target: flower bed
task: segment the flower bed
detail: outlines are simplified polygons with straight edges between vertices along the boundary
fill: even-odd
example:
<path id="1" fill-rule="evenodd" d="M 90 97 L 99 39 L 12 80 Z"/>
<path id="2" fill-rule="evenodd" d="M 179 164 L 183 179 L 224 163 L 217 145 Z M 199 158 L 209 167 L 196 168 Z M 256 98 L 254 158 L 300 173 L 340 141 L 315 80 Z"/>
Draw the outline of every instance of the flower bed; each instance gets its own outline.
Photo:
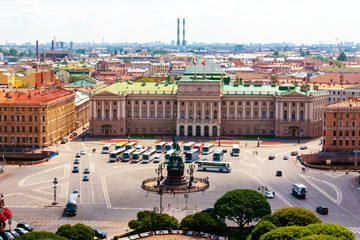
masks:
<path id="1" fill-rule="evenodd" d="M 267 141 L 265 143 L 264 141 L 260 141 L 260 144 L 281 144 L 284 142 Z"/>

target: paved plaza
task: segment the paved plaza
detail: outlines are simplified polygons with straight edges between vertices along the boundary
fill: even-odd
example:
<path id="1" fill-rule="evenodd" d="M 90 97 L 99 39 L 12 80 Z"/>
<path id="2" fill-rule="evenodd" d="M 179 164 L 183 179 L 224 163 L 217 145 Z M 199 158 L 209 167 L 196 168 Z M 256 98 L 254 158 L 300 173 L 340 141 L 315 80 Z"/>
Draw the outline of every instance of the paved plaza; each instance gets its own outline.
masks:
<path id="1" fill-rule="evenodd" d="M 61 225 L 67 223 L 73 224 L 80 222 L 103 230 L 113 236 L 130 230 L 127 226 L 128 221 L 135 218 L 138 211 L 151 210 L 160 206 L 160 197 L 158 193 L 151 192 L 147 195 L 141 187 L 142 180 L 156 176 L 155 170 L 159 165 L 152 162 L 147 164 L 123 162 L 116 162 L 110 163 L 108 154 L 101 154 L 101 149 L 104 143 L 92 138 L 86 138 L 84 142 L 78 138 L 65 144 L 50 147 L 51 151 L 58 148 L 59 154 L 48 162 L 36 165 L 23 167 L 7 165 L 4 173 L 0 175 L 0 185 L 6 204 L 13 212 L 15 222 L 24 221 L 35 226 L 36 230 L 54 231 Z M 333 172 L 312 169 L 302 174 L 301 167 L 294 157 L 289 155 L 291 151 L 298 151 L 300 155 L 306 153 L 315 152 L 320 149 L 319 138 L 311 141 L 302 140 L 301 144 L 294 140 L 279 140 L 283 143 L 271 144 L 261 144 L 259 148 L 255 140 L 240 140 L 241 153 L 239 157 L 230 157 L 231 144 L 221 144 L 220 148 L 224 148 L 228 150 L 223 161 L 232 163 L 232 173 L 202 172 L 196 171 L 194 176 L 202 178 L 209 177 L 210 187 L 204 192 L 191 193 L 186 201 L 183 194 L 163 194 L 163 201 L 164 211 L 180 220 L 187 215 L 200 211 L 205 208 L 212 207 L 216 200 L 229 190 L 244 188 L 257 190 L 262 187 L 266 187 L 271 191 L 275 191 L 275 198 L 268 200 L 273 210 L 289 206 L 300 206 L 315 212 L 316 206 L 325 205 L 329 208 L 329 214 L 325 216 L 316 214 L 325 222 L 335 222 L 350 228 L 359 238 L 360 234 L 360 212 L 358 205 L 360 198 L 359 191 L 354 181 L 355 173 Z M 67 217 L 64 211 L 69 195 L 74 189 L 78 189 L 80 193 L 78 214 L 73 217 Z M 294 181 L 304 183 L 309 189 L 307 199 L 296 199 L 291 193 L 291 185 Z M 72 173 L 75 154 L 85 149 L 86 155 L 80 156 L 79 173 Z M 58 206 L 51 205 L 54 200 L 53 178 L 58 178 L 57 193 Z M 155 139 L 149 140 L 140 139 L 140 145 L 155 147 Z M 90 168 L 89 182 L 82 181 L 84 168 Z M 213 160 L 211 155 L 201 155 L 201 159 Z M 283 173 L 282 178 L 274 175 L 280 169 Z M 268 160 L 268 155 L 275 155 L 275 160 Z M 300 145 L 306 145 L 307 150 L 300 150 Z M 291 159 L 283 160 L 283 155 L 288 155 Z M 94 153 L 90 151 L 94 148 L 98 150 Z M 186 170 L 190 164 L 186 163 Z M 162 163 L 165 155 L 162 154 Z"/>

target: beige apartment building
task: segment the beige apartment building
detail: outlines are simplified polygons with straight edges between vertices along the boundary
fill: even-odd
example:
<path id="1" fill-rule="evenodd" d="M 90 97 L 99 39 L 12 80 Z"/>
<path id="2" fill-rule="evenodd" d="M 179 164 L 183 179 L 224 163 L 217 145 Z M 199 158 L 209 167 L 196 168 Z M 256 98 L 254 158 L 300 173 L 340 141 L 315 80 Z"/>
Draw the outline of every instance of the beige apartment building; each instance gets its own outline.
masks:
<path id="1" fill-rule="evenodd" d="M 322 107 L 327 105 L 329 94 L 325 91 L 311 89 L 307 86 L 281 85 L 264 85 L 260 82 L 251 83 L 247 81 L 233 81 L 211 60 L 206 60 L 205 66 L 192 65 L 178 82 L 126 82 L 114 84 L 101 90 L 94 95 L 90 96 L 90 135 L 95 136 L 125 136 L 129 134 L 144 135 L 171 135 L 205 137 L 215 137 L 221 135 L 238 137 L 245 136 L 262 136 L 314 138 L 322 135 Z"/>

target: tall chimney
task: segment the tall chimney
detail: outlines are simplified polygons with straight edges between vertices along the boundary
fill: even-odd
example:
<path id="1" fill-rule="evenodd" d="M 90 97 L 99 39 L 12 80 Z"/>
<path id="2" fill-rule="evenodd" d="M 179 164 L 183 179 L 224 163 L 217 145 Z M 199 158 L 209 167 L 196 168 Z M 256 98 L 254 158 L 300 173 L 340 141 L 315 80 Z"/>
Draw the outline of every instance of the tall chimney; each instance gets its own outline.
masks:
<path id="1" fill-rule="evenodd" d="M 73 47 L 73 42 L 71 40 L 70 44 L 70 48 L 72 51 Z"/>
<path id="2" fill-rule="evenodd" d="M 38 40 L 36 40 L 36 51 L 37 61 L 39 61 L 39 49 Z"/>
<path id="3" fill-rule="evenodd" d="M 54 50 L 54 40 L 52 40 L 52 50 Z"/>
<path id="4" fill-rule="evenodd" d="M 177 19 L 177 45 L 179 48 L 180 44 L 180 35 L 179 37 L 180 33 L 180 28 L 179 24 L 180 26 L 180 21 L 178 17 Z"/>
<path id="5" fill-rule="evenodd" d="M 185 18 L 183 18 L 183 47 L 185 47 Z"/>

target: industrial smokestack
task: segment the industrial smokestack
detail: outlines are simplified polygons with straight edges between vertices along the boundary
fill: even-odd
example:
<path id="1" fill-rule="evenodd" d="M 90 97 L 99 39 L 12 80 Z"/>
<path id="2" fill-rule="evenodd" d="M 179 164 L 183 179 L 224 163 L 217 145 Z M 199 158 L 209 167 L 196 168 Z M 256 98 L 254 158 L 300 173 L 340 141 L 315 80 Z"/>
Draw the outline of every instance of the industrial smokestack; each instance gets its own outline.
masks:
<path id="1" fill-rule="evenodd" d="M 54 50 L 54 40 L 52 40 L 52 50 Z"/>
<path id="2" fill-rule="evenodd" d="M 180 44 L 180 27 L 179 24 L 180 26 L 180 21 L 178 17 L 177 20 L 177 45 L 179 48 Z"/>
<path id="3" fill-rule="evenodd" d="M 70 44 L 70 48 L 72 51 L 73 47 L 73 42 L 71 40 Z"/>
<path id="4" fill-rule="evenodd" d="M 39 49 L 38 40 L 36 40 L 36 51 L 37 61 L 39 61 Z"/>
<path id="5" fill-rule="evenodd" d="M 183 47 L 185 47 L 185 19 L 183 19 Z"/>

